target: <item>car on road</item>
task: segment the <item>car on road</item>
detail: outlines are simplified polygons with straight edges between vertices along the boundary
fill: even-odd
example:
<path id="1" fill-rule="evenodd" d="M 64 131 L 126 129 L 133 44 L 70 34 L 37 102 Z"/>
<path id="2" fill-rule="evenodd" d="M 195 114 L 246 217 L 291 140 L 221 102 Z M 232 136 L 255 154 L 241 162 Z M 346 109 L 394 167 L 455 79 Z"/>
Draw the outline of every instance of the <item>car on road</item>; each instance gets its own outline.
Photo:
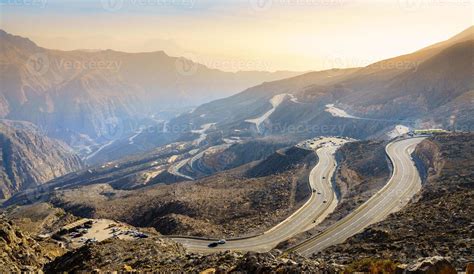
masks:
<path id="1" fill-rule="evenodd" d="M 322 179 L 326 179 L 327 178 L 323 176 Z"/>
<path id="2" fill-rule="evenodd" d="M 324 200 L 323 203 L 327 203 L 327 200 Z"/>
<path id="3" fill-rule="evenodd" d="M 226 240 L 224 239 L 222 239 L 217 242 L 217 243 L 222 245 L 223 244 L 227 243 L 226 242 Z"/>
<path id="4" fill-rule="evenodd" d="M 209 246 L 207 247 L 212 248 L 217 247 L 219 244 L 217 242 L 213 242 L 207 245 Z"/>

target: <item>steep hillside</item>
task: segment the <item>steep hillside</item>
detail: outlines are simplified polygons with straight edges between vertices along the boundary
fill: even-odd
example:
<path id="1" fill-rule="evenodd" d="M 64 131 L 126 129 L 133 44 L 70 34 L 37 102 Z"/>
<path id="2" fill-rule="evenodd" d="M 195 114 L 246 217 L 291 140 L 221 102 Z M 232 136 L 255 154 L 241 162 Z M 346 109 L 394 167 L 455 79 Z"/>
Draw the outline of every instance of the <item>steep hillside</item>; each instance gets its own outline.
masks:
<path id="1" fill-rule="evenodd" d="M 217 123 L 216 130 L 223 132 L 226 137 L 237 136 L 246 137 L 260 135 L 283 135 L 290 139 L 297 140 L 320 135 L 343 135 L 361 139 L 382 135 L 400 124 L 410 127 L 432 128 L 438 127 L 468 131 L 472 128 L 472 120 L 469 115 L 474 111 L 472 106 L 474 83 L 472 79 L 472 63 L 474 48 L 473 28 L 472 27 L 453 38 L 413 53 L 377 62 L 364 68 L 326 71 L 310 73 L 292 78 L 263 84 L 228 98 L 212 102 L 201 106 L 191 113 L 179 117 L 171 123 L 186 126 L 207 123 Z M 338 110 L 331 113 L 329 106 Z"/>
<path id="2" fill-rule="evenodd" d="M 40 185 L 55 178 L 83 168 L 81 160 L 64 144 L 60 142 L 49 138 L 41 134 L 36 127 L 29 123 L 23 122 L 14 122 L 0 119 L 0 199 L 8 198 L 14 193 L 25 189 L 29 187 Z"/>
<path id="3" fill-rule="evenodd" d="M 214 174 L 218 172 L 235 168 L 254 161 L 258 161 L 266 158 L 279 149 L 293 145 L 294 143 L 290 142 L 284 138 L 269 136 L 270 137 L 257 138 L 246 141 L 242 141 L 232 144 L 227 144 L 215 146 L 205 150 L 201 155 L 196 155 L 202 157 L 196 157 L 185 166 L 181 171 L 181 172 L 194 178 L 200 178 Z"/>
<path id="4" fill-rule="evenodd" d="M 0 272 L 4 273 L 23 272 L 36 272 L 41 271 L 44 265 L 52 260 L 56 256 L 62 255 L 62 250 L 58 247 L 41 245 L 28 234 L 24 232 L 15 225 L 7 218 L 3 215 L 0 215 Z"/>
<path id="5" fill-rule="evenodd" d="M 450 127 L 451 116 L 468 110 L 472 112 L 472 106 L 465 106 L 461 104 L 453 104 L 459 97 L 472 98 L 472 92 L 474 85 L 472 78 L 472 63 L 474 48 L 474 39 L 456 44 L 442 51 L 438 54 L 423 62 L 415 69 L 403 73 L 378 87 L 370 88 L 366 86 L 356 88 L 365 91 L 356 91 L 347 98 L 340 98 L 341 103 L 348 105 L 359 115 L 387 119 L 394 117 L 402 119 L 408 119 L 418 118 L 423 120 L 432 119 L 445 127 Z M 440 117 L 433 114 L 433 110 L 444 107 L 450 115 Z M 460 120 L 461 126 L 468 121 Z M 447 110 L 445 106 L 450 106 Z"/>
<path id="6" fill-rule="evenodd" d="M 315 164 L 316 158 L 315 153 L 308 151 L 305 155 L 296 151 L 289 151 L 285 157 L 289 159 L 299 159 L 290 166 L 283 165 L 279 174 L 262 174 L 258 177 L 249 176 L 248 172 L 257 162 L 190 182 L 177 183 L 168 185 L 158 184 L 134 190 L 120 190 L 112 188 L 109 184 L 99 183 L 55 190 L 49 187 L 50 193 L 44 196 L 57 207 L 63 208 L 67 211 L 78 216 L 96 218 L 104 218 L 118 220 L 140 227 L 154 227 L 163 234 L 179 234 L 209 236 L 231 236 L 255 234 L 265 231 L 285 218 L 300 206 L 310 194 L 308 183 L 309 172 Z M 267 162 L 272 165 L 264 168 L 265 161 L 259 164 L 261 170 L 279 169 L 278 164 L 289 162 L 284 160 Z"/>
<path id="7" fill-rule="evenodd" d="M 465 269 L 467 263 L 474 260 L 472 236 L 474 229 L 472 219 L 474 212 L 474 134 L 442 134 L 426 140 L 419 145 L 414 153 L 419 160 L 422 174 L 426 174 L 423 188 L 417 199 L 413 201 L 403 210 L 390 216 L 386 220 L 371 226 L 363 232 L 348 239 L 345 243 L 328 248 L 321 253 L 315 255 L 316 258 L 322 258 L 339 263 L 344 263 L 354 259 L 369 257 L 388 258 L 404 263 L 420 256 L 445 256 L 453 258 L 455 266 L 460 270 Z"/>
<path id="8" fill-rule="evenodd" d="M 299 107 L 304 107 L 304 104 L 299 104 L 296 98 L 290 96 L 295 92 L 306 87 L 314 85 L 330 85 L 345 77 L 354 73 L 358 69 L 334 69 L 320 72 L 313 72 L 287 79 L 271 82 L 267 82 L 257 86 L 253 87 L 233 96 L 202 105 L 191 113 L 182 115 L 172 122 L 176 124 L 185 123 L 194 124 L 217 123 L 223 128 L 230 127 L 238 128 L 243 126 L 244 120 L 254 118 L 259 116 L 272 108 L 270 101 L 274 96 L 282 94 L 290 94 L 284 101 L 291 101 Z"/>

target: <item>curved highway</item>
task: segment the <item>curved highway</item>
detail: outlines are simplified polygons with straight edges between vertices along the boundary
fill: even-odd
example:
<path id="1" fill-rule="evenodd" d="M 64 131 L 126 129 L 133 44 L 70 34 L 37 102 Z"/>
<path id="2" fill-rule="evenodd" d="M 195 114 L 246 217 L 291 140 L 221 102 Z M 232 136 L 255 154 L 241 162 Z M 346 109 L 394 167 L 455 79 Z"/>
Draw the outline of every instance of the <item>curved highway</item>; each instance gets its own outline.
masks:
<path id="1" fill-rule="evenodd" d="M 337 199 L 330 180 L 335 169 L 336 165 L 334 154 L 338 147 L 347 140 L 341 139 L 331 139 L 335 142 L 328 142 L 316 150 L 319 158 L 318 164 L 314 167 L 310 173 L 309 181 L 312 189 L 314 189 L 309 200 L 299 209 L 285 220 L 266 232 L 257 236 L 247 238 L 232 240 L 228 240 L 226 244 L 218 246 L 214 248 L 209 248 L 208 244 L 212 242 L 208 240 L 185 238 L 173 238 L 174 240 L 183 244 L 187 250 L 197 252 L 212 252 L 226 250 L 255 251 L 267 251 L 273 248 L 279 243 L 313 227 L 323 220 L 326 216 L 334 210 L 337 204 Z"/>
<path id="2" fill-rule="evenodd" d="M 421 189 L 421 180 L 413 161 L 410 156 L 414 149 L 424 138 L 413 138 L 393 142 L 386 147 L 386 151 L 390 158 L 393 164 L 393 172 L 391 177 L 387 184 L 377 193 L 362 205 L 344 218 L 330 227 L 320 234 L 289 250 L 295 251 L 305 256 L 309 256 L 322 250 L 327 247 L 344 242 L 348 238 L 364 230 L 367 226 L 383 220 L 390 214 L 399 210 Z"/>

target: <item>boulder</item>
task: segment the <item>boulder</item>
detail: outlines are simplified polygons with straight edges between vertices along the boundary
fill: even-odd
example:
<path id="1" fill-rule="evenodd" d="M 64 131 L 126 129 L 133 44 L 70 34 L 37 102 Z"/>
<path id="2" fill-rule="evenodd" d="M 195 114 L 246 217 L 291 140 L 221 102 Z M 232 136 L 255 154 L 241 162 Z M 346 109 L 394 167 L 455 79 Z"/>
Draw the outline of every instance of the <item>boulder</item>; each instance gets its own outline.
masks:
<path id="1" fill-rule="evenodd" d="M 407 265 L 403 273 L 424 274 L 456 274 L 457 272 L 453 265 L 451 263 L 449 258 L 438 256 L 433 256 L 435 257 L 422 258 L 413 263 Z"/>

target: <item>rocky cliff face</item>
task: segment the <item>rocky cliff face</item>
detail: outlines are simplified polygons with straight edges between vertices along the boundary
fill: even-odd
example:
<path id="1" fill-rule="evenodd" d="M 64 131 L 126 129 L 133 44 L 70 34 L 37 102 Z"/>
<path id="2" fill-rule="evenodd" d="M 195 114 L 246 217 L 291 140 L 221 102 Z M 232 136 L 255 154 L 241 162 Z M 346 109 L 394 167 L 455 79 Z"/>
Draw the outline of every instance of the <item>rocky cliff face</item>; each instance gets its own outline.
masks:
<path id="1" fill-rule="evenodd" d="M 41 246 L 36 241 L 26 234 L 24 233 L 10 221 L 6 219 L 3 215 L 0 215 L 0 272 L 5 273 L 10 273 L 24 271 L 36 271 L 41 270 L 43 265 L 51 259 L 46 256 Z"/>
<path id="2" fill-rule="evenodd" d="M 0 199 L 8 198 L 17 191 L 23 190 L 31 186 L 39 185 L 55 178 L 80 169 L 84 166 L 81 161 L 65 144 L 49 138 L 40 133 L 38 128 L 27 122 L 16 122 L 1 120 L 0 126 Z"/>

